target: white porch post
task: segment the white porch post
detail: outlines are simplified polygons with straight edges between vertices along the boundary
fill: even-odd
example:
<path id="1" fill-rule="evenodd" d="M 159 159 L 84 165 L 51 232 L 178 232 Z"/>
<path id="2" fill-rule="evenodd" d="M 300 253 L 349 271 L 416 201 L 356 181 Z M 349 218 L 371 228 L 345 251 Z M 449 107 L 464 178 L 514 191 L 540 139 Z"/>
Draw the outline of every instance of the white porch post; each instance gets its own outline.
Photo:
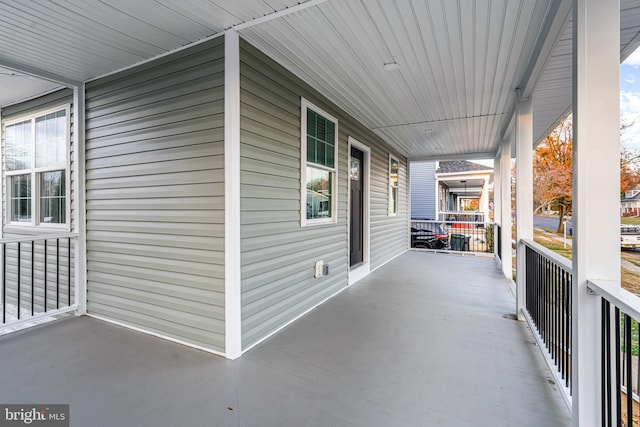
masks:
<path id="1" fill-rule="evenodd" d="M 573 250 L 572 349 L 573 425 L 585 427 L 598 425 L 601 421 L 600 351 L 599 316 L 599 299 L 587 292 L 587 279 L 607 280 L 620 287 L 619 202 L 619 84 L 620 45 L 619 0 L 573 0 Z"/>
<path id="2" fill-rule="evenodd" d="M 500 206 L 502 251 L 501 258 L 502 269 L 503 273 L 508 279 L 512 279 L 513 274 L 512 271 L 513 267 L 512 252 L 512 236 L 511 195 L 511 141 L 507 140 L 502 142 L 499 155 L 500 155 L 501 187 L 501 199 Z"/>
<path id="3" fill-rule="evenodd" d="M 241 296 L 240 203 L 240 63 L 239 36 L 236 30 L 230 29 L 225 32 L 225 140 L 224 144 L 225 162 L 225 353 L 227 358 L 236 359 L 242 354 L 241 331 Z"/>
<path id="4" fill-rule="evenodd" d="M 489 222 L 489 179 L 485 178 L 483 183 L 483 187 L 481 195 L 480 204 L 480 210 L 484 213 L 483 217 L 485 222 Z"/>
<path id="5" fill-rule="evenodd" d="M 515 131 L 516 153 L 516 228 L 517 250 L 516 304 L 517 316 L 518 320 L 524 320 L 522 311 L 525 307 L 525 265 L 524 246 L 521 242 L 522 239 L 533 239 L 533 233 L 533 140 L 532 117 L 532 99 L 521 100 L 516 104 Z"/>
<path id="6" fill-rule="evenodd" d="M 502 225 L 501 212 L 501 181 L 500 158 L 500 148 L 493 160 L 494 178 L 494 205 L 493 209 L 494 215 L 494 254 L 501 258 L 502 254 L 498 251 L 498 247 L 497 243 L 501 236 L 497 234 L 498 232 L 496 225 Z"/>
<path id="7" fill-rule="evenodd" d="M 74 141 L 73 159 L 74 167 L 73 173 L 74 219 L 74 232 L 79 235 L 75 246 L 74 256 L 75 274 L 74 281 L 75 293 L 76 315 L 86 315 L 87 292 L 86 269 L 86 200 L 85 175 L 85 84 L 80 84 L 73 87 L 73 106 L 74 122 L 73 127 Z"/>

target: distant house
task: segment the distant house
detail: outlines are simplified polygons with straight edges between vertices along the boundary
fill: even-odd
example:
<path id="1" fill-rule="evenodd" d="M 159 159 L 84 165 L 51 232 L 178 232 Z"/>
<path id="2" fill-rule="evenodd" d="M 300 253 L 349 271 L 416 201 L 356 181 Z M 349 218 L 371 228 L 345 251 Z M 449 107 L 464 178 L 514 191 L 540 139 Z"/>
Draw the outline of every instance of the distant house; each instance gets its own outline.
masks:
<path id="1" fill-rule="evenodd" d="M 453 217 L 459 220 L 469 220 L 486 221 L 489 217 L 489 192 L 493 179 L 493 168 L 465 160 L 453 160 L 451 161 L 421 161 L 411 162 L 411 214 L 412 218 L 444 220 Z"/>
<path id="2" fill-rule="evenodd" d="M 635 216 L 640 216 L 640 185 L 636 185 L 625 193 L 624 197 L 621 198 L 621 215 L 626 217 Z"/>

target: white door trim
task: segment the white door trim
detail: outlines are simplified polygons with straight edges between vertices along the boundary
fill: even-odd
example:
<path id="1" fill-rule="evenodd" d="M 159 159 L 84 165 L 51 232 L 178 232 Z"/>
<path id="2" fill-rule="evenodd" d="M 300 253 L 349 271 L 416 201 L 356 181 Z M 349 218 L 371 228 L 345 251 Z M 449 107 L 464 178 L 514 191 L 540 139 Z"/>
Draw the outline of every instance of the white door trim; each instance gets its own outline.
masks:
<path id="1" fill-rule="evenodd" d="M 350 167 L 351 161 L 351 146 L 363 152 L 364 155 L 362 171 L 365 184 L 364 188 L 363 219 L 363 262 L 356 268 L 349 270 L 349 285 L 355 283 L 368 275 L 371 269 L 370 266 L 370 183 L 371 151 L 370 147 L 349 136 L 348 139 L 348 168 Z M 348 184 L 348 216 L 350 219 L 351 209 L 351 195 L 350 174 L 347 170 Z M 350 231 L 348 226 L 348 244 L 350 244 Z"/>

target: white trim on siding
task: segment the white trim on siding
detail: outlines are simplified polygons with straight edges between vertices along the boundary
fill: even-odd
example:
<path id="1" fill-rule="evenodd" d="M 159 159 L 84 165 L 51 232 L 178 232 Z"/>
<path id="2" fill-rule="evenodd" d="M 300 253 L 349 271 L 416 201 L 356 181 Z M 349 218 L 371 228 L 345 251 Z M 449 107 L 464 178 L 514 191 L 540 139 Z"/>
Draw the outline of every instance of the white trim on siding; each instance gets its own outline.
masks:
<path id="1" fill-rule="evenodd" d="M 328 113 L 302 97 L 301 98 L 301 136 L 300 140 L 301 148 L 301 184 L 300 188 L 301 198 L 301 227 L 316 225 L 331 224 L 337 223 L 338 181 L 338 163 L 339 159 L 338 140 L 338 119 Z M 313 167 L 324 170 L 329 171 L 334 174 L 331 191 L 332 195 L 331 218 L 307 219 L 306 204 L 307 206 L 306 179 L 306 175 L 308 163 L 307 158 L 307 109 L 313 110 L 312 111 L 335 124 L 335 135 L 334 139 L 335 143 L 334 150 L 334 168 L 323 167 L 314 163 Z"/>
<path id="2" fill-rule="evenodd" d="M 235 359 L 242 354 L 241 307 L 241 243 L 240 220 L 241 216 L 240 193 L 240 57 L 239 36 L 236 30 L 231 29 L 225 32 L 225 104 L 224 126 L 225 140 L 224 144 L 225 204 L 225 348 L 226 358 Z"/>
<path id="3" fill-rule="evenodd" d="M 74 125 L 73 123 L 74 146 L 73 161 L 74 165 L 73 172 L 73 180 L 74 208 L 75 216 L 73 226 L 78 237 L 75 247 L 74 259 L 75 267 L 75 302 L 77 306 L 76 315 L 86 315 L 87 296 L 86 265 L 86 209 L 85 152 L 85 84 L 81 85 L 74 87 L 73 103 Z"/>
<path id="4" fill-rule="evenodd" d="M 6 171 L 6 149 L 3 155 L 2 162 L 3 168 L 2 172 L 6 181 L 5 194 L 3 200 L 7 209 L 4 227 L 12 227 L 12 232 L 20 233 L 22 229 L 44 231 L 56 231 L 60 230 L 71 231 L 71 164 L 70 153 L 72 141 L 71 136 L 71 118 L 72 110 L 70 102 L 64 102 L 54 107 L 31 111 L 17 115 L 11 119 L 2 124 L 2 132 L 4 136 L 6 127 L 25 121 L 31 121 L 31 149 L 32 163 L 29 169 L 14 171 Z M 66 126 L 65 157 L 64 165 L 66 198 L 65 205 L 65 213 L 66 219 L 65 223 L 47 223 L 39 221 L 40 211 L 40 196 L 41 190 L 38 178 L 42 173 L 63 170 L 62 164 L 44 167 L 35 167 L 36 151 L 36 136 L 35 125 L 36 119 L 61 110 L 65 111 Z M 9 176 L 29 175 L 31 182 L 31 219 L 30 223 L 10 221 L 12 210 L 11 195 L 12 188 L 9 182 Z M 6 147 L 6 139 L 2 142 Z M 74 118 L 74 131 L 76 121 Z M 25 170 L 30 171 L 25 174 Z"/>
<path id="5" fill-rule="evenodd" d="M 364 164 L 363 170 L 365 186 L 363 221 L 363 245 L 364 249 L 362 265 L 355 269 L 349 271 L 349 286 L 370 274 L 370 200 L 371 178 L 371 148 L 350 136 L 348 138 L 348 148 L 347 152 L 348 158 L 348 168 L 350 168 L 351 156 L 351 148 L 352 146 L 364 153 Z M 351 211 L 351 196 L 350 175 L 347 171 L 348 189 L 347 193 L 348 201 L 348 210 L 347 217 L 349 222 Z M 348 242 L 350 245 L 350 227 L 347 227 Z"/>

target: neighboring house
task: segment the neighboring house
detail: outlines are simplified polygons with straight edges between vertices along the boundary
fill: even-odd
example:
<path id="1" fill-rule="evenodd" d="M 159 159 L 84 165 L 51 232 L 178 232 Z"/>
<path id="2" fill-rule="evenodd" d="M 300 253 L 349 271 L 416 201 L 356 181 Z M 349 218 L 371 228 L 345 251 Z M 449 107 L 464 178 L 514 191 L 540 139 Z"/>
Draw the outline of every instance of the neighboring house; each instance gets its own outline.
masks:
<path id="1" fill-rule="evenodd" d="M 443 220 L 453 218 L 458 220 L 487 221 L 490 217 L 489 193 L 493 182 L 493 169 L 473 162 L 462 160 L 454 160 L 450 161 L 415 161 L 410 163 L 411 175 L 411 218 L 432 219 Z"/>
<path id="2" fill-rule="evenodd" d="M 435 220 L 437 216 L 436 208 L 437 204 L 436 200 L 437 196 L 435 175 L 438 161 L 412 161 L 410 164 L 410 181 L 411 203 L 411 217 L 415 219 L 428 219 Z"/>
<path id="3" fill-rule="evenodd" d="M 87 311 L 89 315 L 233 358 L 408 249 L 407 161 L 378 137 L 315 90 L 247 42 L 239 39 L 239 77 L 232 88 L 226 76 L 225 37 L 221 37 L 86 83 L 86 141 L 85 150 L 86 194 L 75 194 L 72 183 L 74 175 L 73 92 L 67 89 L 2 108 L 2 142 L 6 149 L 3 168 L 4 198 L 3 236 L 10 237 L 77 230 L 74 198 L 86 196 Z M 235 103 L 239 109 L 239 128 L 235 146 L 225 145 L 225 110 Z M 328 276 L 315 277 L 316 262 L 330 265 Z M 385 197 L 369 197 L 372 187 L 385 189 Z M 237 191 L 237 206 L 229 202 L 232 193 Z"/>
<path id="4" fill-rule="evenodd" d="M 625 193 L 624 197 L 621 198 L 621 215 L 627 217 L 636 216 L 640 216 L 640 185 L 636 185 Z"/>

